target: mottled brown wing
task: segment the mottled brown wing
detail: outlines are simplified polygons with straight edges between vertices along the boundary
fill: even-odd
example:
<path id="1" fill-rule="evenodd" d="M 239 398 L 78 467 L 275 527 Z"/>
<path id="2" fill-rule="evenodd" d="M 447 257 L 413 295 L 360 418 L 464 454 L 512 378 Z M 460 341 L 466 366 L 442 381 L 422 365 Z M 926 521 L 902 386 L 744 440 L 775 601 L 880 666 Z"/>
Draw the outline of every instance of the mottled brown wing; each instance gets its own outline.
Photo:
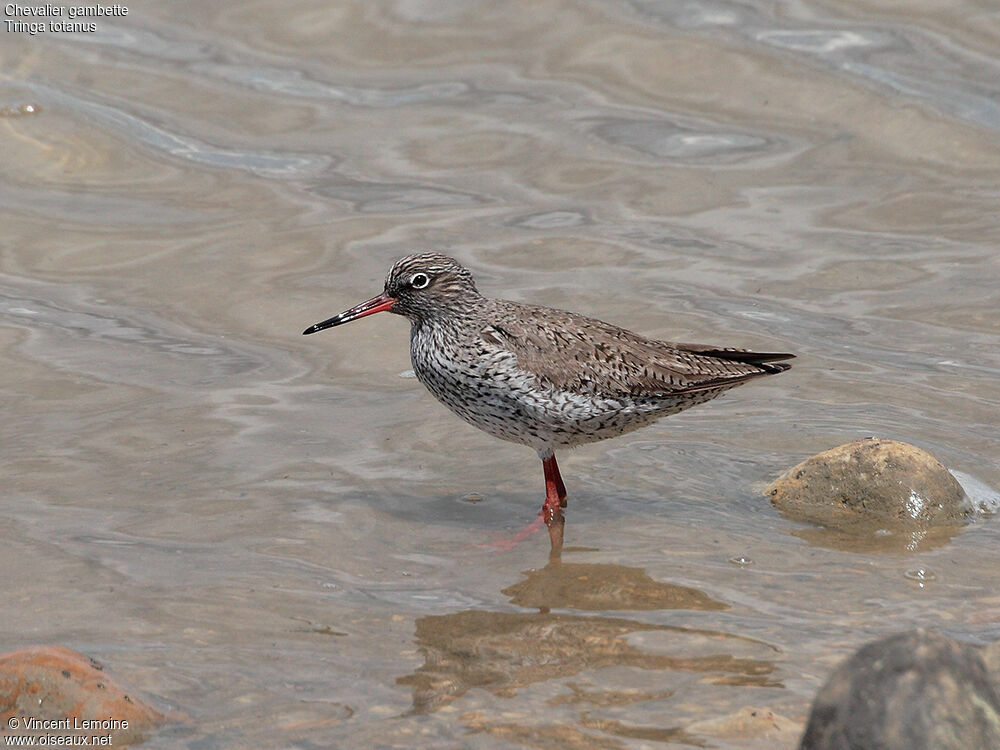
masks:
<path id="1" fill-rule="evenodd" d="M 756 354 L 748 351 L 687 344 L 675 344 L 648 339 L 616 326 L 569 312 L 540 307 L 508 304 L 490 311 L 489 323 L 480 334 L 484 342 L 504 348 L 517 358 L 518 366 L 562 389 L 589 395 L 672 395 L 731 387 L 749 379 L 788 369 L 787 364 L 765 364 L 793 355 L 774 353 Z"/>

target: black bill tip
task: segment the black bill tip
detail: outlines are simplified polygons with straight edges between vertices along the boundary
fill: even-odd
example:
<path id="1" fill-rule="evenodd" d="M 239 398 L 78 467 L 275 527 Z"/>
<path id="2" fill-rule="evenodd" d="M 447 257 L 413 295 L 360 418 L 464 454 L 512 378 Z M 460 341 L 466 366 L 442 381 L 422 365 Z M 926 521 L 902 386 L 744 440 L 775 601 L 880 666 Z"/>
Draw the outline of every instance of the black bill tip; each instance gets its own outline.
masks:
<path id="1" fill-rule="evenodd" d="M 305 329 L 302 333 L 302 335 L 309 335 L 324 330 L 337 324 L 336 321 L 336 317 L 331 319 L 315 324 Z"/>
<path id="2" fill-rule="evenodd" d="M 308 335 L 367 316 L 380 312 L 391 310 L 397 300 L 385 294 L 380 294 L 327 320 L 315 324 L 304 330 L 302 335 Z"/>

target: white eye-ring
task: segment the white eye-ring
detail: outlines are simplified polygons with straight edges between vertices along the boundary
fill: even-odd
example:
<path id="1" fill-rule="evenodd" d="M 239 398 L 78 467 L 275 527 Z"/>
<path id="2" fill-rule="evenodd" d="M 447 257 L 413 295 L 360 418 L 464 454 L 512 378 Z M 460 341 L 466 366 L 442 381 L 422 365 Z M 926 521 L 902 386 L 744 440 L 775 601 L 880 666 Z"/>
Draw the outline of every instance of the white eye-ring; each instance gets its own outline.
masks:
<path id="1" fill-rule="evenodd" d="M 415 289 L 422 289 L 427 287 L 430 281 L 430 279 L 428 275 L 424 273 L 415 273 L 410 280 L 410 285 Z"/>

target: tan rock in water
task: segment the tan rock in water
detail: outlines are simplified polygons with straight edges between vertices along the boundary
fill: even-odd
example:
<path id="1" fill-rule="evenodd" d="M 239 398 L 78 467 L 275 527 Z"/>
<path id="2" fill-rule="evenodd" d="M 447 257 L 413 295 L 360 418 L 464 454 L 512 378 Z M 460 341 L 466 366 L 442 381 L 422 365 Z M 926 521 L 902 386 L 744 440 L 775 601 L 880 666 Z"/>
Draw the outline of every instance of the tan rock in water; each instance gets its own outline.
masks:
<path id="1" fill-rule="evenodd" d="M 792 468 L 768 486 L 765 491 L 775 506 L 794 518 L 837 528 L 860 517 L 867 517 L 880 523 L 905 527 L 924 527 L 936 524 L 962 521 L 970 513 L 963 501 L 964 493 L 961 486 L 945 467 L 930 454 L 910 444 L 888 439 L 868 438 L 843 445 L 820 453 Z"/>

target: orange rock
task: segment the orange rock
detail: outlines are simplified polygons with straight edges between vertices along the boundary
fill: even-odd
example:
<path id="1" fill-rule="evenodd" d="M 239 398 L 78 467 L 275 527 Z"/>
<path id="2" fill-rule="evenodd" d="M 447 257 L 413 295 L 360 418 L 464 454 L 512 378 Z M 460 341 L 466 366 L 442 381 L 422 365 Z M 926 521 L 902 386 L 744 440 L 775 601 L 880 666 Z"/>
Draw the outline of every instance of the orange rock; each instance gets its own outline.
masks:
<path id="1" fill-rule="evenodd" d="M 10 733 L 30 734 L 36 731 L 101 735 L 112 734 L 117 744 L 139 737 L 164 721 L 164 716 L 145 702 L 104 669 L 103 665 L 91 658 L 67 648 L 56 646 L 33 646 L 0 654 L 0 724 Z M 32 726 L 31 719 L 58 724 Z M 21 724 L 18 728 L 13 725 L 15 719 Z"/>

